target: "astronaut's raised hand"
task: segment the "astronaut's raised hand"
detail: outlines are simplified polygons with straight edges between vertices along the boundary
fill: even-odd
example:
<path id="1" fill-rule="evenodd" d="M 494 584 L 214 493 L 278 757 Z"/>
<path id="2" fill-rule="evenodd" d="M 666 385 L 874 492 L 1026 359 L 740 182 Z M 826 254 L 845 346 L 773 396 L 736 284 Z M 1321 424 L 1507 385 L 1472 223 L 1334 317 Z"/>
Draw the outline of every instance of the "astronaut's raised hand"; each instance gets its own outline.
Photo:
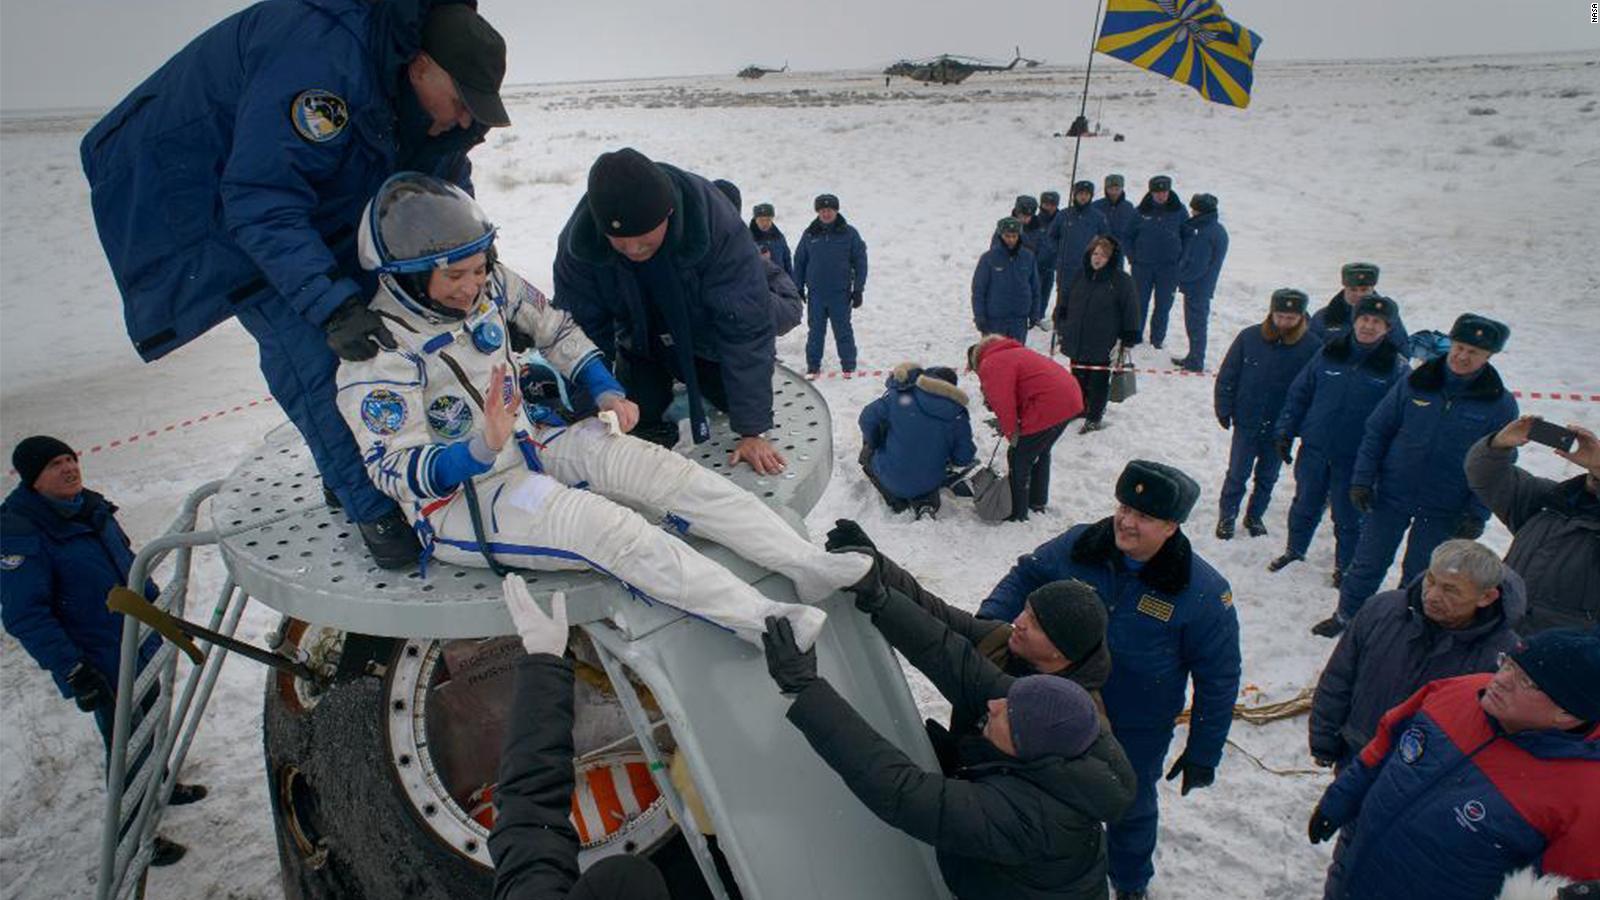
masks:
<path id="1" fill-rule="evenodd" d="M 561 657 L 568 643 L 568 624 L 564 592 L 558 591 L 551 594 L 550 613 L 546 614 L 535 599 L 531 597 L 524 579 L 515 573 L 508 573 L 503 580 L 503 596 L 526 652 L 530 654 L 545 653 Z"/>
<path id="2" fill-rule="evenodd" d="M 598 403 L 599 409 L 613 413 L 616 417 L 617 425 L 622 433 L 630 433 L 637 424 L 640 416 L 639 410 L 636 404 L 620 394 L 614 393 L 607 393 L 602 395 Z"/>
<path id="3" fill-rule="evenodd" d="M 520 391 L 515 379 L 511 377 L 509 367 L 501 362 L 491 366 L 490 376 L 484 390 L 484 438 L 490 449 L 497 453 L 501 450 L 515 429 L 521 402 Z"/>

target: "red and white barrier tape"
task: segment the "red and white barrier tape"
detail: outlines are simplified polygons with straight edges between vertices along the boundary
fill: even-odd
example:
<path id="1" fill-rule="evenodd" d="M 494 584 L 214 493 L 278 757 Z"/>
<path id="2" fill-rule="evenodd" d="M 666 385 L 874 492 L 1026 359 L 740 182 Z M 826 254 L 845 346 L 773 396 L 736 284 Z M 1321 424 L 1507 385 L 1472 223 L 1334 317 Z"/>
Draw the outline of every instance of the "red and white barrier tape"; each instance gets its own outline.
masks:
<path id="1" fill-rule="evenodd" d="M 264 405 L 274 404 L 274 398 L 268 396 L 213 412 L 176 421 L 159 428 L 154 428 L 122 438 L 96 443 L 76 449 L 79 456 L 101 453 L 131 445 L 145 439 L 156 437 L 162 434 L 185 429 L 217 419 L 229 414 Z M 16 476 L 16 469 L 8 469 L 8 475 Z"/>

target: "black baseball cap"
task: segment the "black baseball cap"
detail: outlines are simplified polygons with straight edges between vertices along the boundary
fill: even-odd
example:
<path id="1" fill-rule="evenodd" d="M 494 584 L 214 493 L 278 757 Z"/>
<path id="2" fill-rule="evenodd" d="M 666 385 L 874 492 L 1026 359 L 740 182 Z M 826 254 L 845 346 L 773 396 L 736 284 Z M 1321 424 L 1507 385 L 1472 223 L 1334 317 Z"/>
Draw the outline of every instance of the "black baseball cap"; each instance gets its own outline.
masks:
<path id="1" fill-rule="evenodd" d="M 492 127 L 509 126 L 511 121 L 499 94 L 506 67 L 506 47 L 503 37 L 469 5 L 458 2 L 434 7 L 427 15 L 422 30 L 422 49 L 450 75 L 461 97 L 475 120 Z"/>

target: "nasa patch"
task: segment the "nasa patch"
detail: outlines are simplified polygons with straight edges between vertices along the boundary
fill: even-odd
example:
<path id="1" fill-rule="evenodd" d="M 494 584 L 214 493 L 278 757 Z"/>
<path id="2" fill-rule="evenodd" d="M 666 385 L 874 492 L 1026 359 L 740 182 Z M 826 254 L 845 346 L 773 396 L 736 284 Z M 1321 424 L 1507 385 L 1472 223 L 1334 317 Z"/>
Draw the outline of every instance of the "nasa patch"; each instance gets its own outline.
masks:
<path id="1" fill-rule="evenodd" d="M 7 571 L 11 571 L 15 570 L 21 566 L 25 560 L 25 556 L 18 554 L 9 554 L 0 556 L 0 570 Z"/>
<path id="2" fill-rule="evenodd" d="M 377 389 L 368 393 L 361 403 L 361 417 L 364 425 L 373 433 L 386 436 L 395 434 L 399 431 L 407 415 L 407 407 L 404 398 L 392 391 L 385 389 Z"/>
<path id="3" fill-rule="evenodd" d="M 1398 747 L 1399 756 L 1405 764 L 1413 764 L 1422 757 L 1425 751 L 1426 734 L 1419 726 L 1411 726 L 1401 736 Z"/>
<path id="4" fill-rule="evenodd" d="M 427 419 L 430 427 L 441 436 L 451 439 L 459 439 L 471 431 L 473 424 L 472 410 L 463 397 L 452 395 L 446 395 L 437 398 L 430 403 L 427 412 Z"/>
<path id="5" fill-rule="evenodd" d="M 349 112 L 346 104 L 340 97 L 326 90 L 306 90 L 297 95 L 291 103 L 290 117 L 296 131 L 305 140 L 312 143 L 323 143 L 334 139 L 344 130 L 349 120 Z"/>

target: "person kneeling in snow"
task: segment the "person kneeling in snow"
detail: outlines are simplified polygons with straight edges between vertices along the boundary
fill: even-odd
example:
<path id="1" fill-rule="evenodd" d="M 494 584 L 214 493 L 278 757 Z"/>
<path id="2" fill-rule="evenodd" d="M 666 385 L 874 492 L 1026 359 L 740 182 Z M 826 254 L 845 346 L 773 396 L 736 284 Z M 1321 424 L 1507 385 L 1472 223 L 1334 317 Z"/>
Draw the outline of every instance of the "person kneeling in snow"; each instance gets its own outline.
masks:
<path id="1" fill-rule="evenodd" d="M 965 394 L 957 386 L 957 375 L 950 367 L 923 367 L 908 361 L 896 367 L 886 380 L 886 393 L 863 408 L 859 416 L 863 447 L 859 458 L 867 478 L 895 513 L 911 508 L 916 518 L 936 516 L 940 506 L 940 488 L 955 485 L 972 465 L 976 454 Z"/>
<path id="2" fill-rule="evenodd" d="M 815 651 L 800 651 L 786 621 L 770 620 L 765 638 L 768 669 L 781 692 L 795 699 L 786 716 L 849 788 L 880 820 L 936 848 L 941 875 L 958 898 L 1105 898 L 1107 871 L 1104 823 L 1119 819 L 1136 793 L 1134 772 L 1116 739 L 1102 723 L 1091 695 L 1073 681 L 1044 674 L 1013 678 L 980 654 L 974 644 L 901 594 L 885 589 L 873 571 L 856 590 L 856 607 L 869 614 L 884 637 L 952 703 L 955 720 L 974 722 L 987 715 L 980 734 L 960 735 L 938 773 L 924 770 L 878 733 L 817 673 Z"/>
<path id="3" fill-rule="evenodd" d="M 498 562 L 531 569 L 593 569 L 614 576 L 644 597 L 665 602 L 722 626 L 755 644 L 765 616 L 785 618 L 805 645 L 814 640 L 826 615 L 814 607 L 774 602 L 628 507 L 662 513 L 669 527 L 719 542 L 757 564 L 791 578 L 802 601 L 815 603 L 864 576 L 870 560 L 840 560 L 800 538 L 777 514 L 728 480 L 670 451 L 623 434 L 612 434 L 600 418 L 569 422 L 548 407 L 526 408 L 516 387 L 514 347 L 532 346 L 559 374 L 583 387 L 624 433 L 638 423 L 638 410 L 605 367 L 600 353 L 565 312 L 553 308 L 543 294 L 493 258 L 494 228 L 468 194 L 431 176 L 403 172 L 387 181 L 362 216 L 360 243 L 362 265 L 378 273 L 380 285 L 370 307 L 390 324 L 397 343 L 366 362 L 344 362 L 339 371 L 339 406 L 361 448 L 372 481 L 404 507 L 429 555 L 464 566 Z"/>

